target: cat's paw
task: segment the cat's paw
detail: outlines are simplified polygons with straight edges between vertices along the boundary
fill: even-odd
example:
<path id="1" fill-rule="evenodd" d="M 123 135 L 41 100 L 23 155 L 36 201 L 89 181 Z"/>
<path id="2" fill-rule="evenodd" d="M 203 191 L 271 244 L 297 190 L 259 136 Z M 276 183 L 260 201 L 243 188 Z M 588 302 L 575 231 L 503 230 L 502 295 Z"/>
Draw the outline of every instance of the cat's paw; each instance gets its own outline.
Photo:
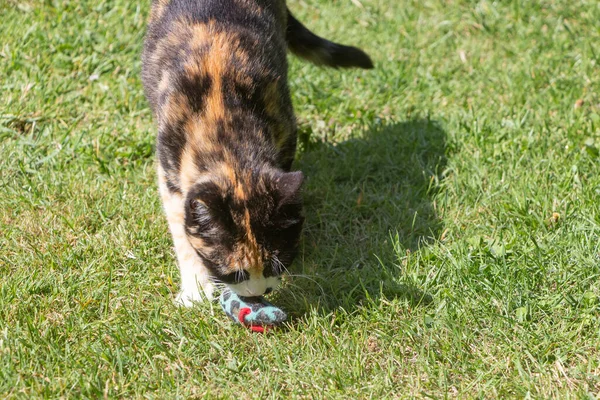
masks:
<path id="1" fill-rule="evenodd" d="M 195 302 L 203 302 L 204 298 L 200 295 L 199 291 L 191 292 L 181 291 L 175 298 L 174 302 L 177 306 L 184 307 L 192 307 Z"/>
<path id="2" fill-rule="evenodd" d="M 176 297 L 175 300 L 175 304 L 179 306 L 188 307 L 192 307 L 195 302 L 203 302 L 207 300 L 210 301 L 214 300 L 214 285 L 211 283 L 203 284 L 202 291 L 195 287 L 191 289 L 182 289 Z"/>

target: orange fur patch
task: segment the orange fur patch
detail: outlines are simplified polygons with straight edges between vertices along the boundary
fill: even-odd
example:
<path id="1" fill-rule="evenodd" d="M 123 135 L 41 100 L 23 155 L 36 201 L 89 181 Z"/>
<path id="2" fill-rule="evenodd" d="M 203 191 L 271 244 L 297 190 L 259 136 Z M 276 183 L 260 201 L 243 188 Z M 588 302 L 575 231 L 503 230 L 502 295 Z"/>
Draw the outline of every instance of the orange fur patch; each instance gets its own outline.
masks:
<path id="1" fill-rule="evenodd" d="M 194 152 L 188 145 L 182 152 L 180 168 L 180 183 L 181 189 L 185 195 L 189 190 L 198 180 L 202 175 L 198 169 L 195 161 L 195 157 Z"/>
<path id="2" fill-rule="evenodd" d="M 244 251 L 243 258 L 244 256 L 246 265 L 248 266 L 247 269 L 251 276 L 256 275 L 260 277 L 262 274 L 264 267 L 262 263 L 262 259 L 260 249 L 251 228 L 251 223 L 249 211 L 246 209 L 244 217 L 244 225 L 246 232 L 246 241 L 244 246 L 242 246 Z"/>

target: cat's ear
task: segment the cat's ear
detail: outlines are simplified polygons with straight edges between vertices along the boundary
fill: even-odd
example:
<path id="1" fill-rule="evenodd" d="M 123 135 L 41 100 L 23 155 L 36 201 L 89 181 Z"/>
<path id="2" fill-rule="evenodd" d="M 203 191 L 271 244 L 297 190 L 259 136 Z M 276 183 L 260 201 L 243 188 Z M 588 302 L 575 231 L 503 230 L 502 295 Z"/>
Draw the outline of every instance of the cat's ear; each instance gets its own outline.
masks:
<path id="1" fill-rule="evenodd" d="M 212 208 L 222 202 L 222 196 L 219 188 L 214 182 L 208 181 L 209 182 L 204 182 L 194 185 L 189 192 L 187 197 L 188 205 L 191 211 L 200 211 L 204 208 Z"/>
<path id="2" fill-rule="evenodd" d="M 300 191 L 304 178 L 302 172 L 298 171 L 288 172 L 280 174 L 277 179 L 277 188 L 280 198 L 280 203 L 298 202 L 300 197 Z"/>
<path id="3" fill-rule="evenodd" d="M 208 208 L 204 202 L 198 198 L 192 198 L 188 199 L 188 205 L 187 209 L 189 210 L 190 216 L 192 216 L 194 220 L 200 218 L 204 215 L 208 214 Z"/>
<path id="4" fill-rule="evenodd" d="M 190 224 L 194 223 L 199 224 L 207 223 L 209 219 L 222 219 L 223 215 L 227 215 L 227 205 L 221 189 L 215 182 L 208 181 L 200 183 L 194 186 L 190 191 L 187 198 L 186 211 L 186 224 Z"/>

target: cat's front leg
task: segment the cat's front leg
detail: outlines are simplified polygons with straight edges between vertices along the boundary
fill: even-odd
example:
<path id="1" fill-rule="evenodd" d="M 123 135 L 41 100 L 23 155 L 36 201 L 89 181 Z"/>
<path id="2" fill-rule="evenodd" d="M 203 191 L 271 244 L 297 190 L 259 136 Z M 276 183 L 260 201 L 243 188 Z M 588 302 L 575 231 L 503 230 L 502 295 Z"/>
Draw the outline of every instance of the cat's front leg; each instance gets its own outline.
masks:
<path id="1" fill-rule="evenodd" d="M 206 299 L 213 301 L 214 285 L 211 281 L 211 276 L 189 241 L 185 231 L 184 218 L 184 200 L 181 194 L 171 192 L 167 187 L 162 169 L 159 166 L 159 188 L 164 208 L 171 233 L 180 271 L 181 285 L 181 290 L 175 300 L 178 305 L 182 305 L 187 307 L 192 306 L 194 302 Z"/>
<path id="2" fill-rule="evenodd" d="M 185 254 L 180 256 L 178 252 L 178 258 L 181 277 L 181 289 L 175 299 L 176 304 L 188 307 L 192 306 L 195 301 L 203 301 L 204 299 L 213 300 L 214 286 L 210 279 L 205 267 L 202 264 L 201 260 L 194 254 L 197 260 L 183 261 L 181 260 L 187 256 Z M 200 289 L 202 289 L 202 295 Z"/>
<path id="3" fill-rule="evenodd" d="M 179 267 L 180 271 L 181 285 L 181 289 L 175 300 L 178 305 L 182 305 L 188 307 L 192 306 L 194 301 L 213 300 L 214 286 L 208 271 L 189 242 L 185 234 L 184 225 L 170 226 Z M 204 297 L 201 295 L 202 290 Z"/>

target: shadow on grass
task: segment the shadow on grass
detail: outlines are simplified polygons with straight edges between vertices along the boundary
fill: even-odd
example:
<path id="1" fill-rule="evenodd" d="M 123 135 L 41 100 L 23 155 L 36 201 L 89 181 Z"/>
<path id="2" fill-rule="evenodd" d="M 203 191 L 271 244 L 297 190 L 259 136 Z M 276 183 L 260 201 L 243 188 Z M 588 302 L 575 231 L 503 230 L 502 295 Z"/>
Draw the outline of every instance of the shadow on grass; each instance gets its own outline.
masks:
<path id="1" fill-rule="evenodd" d="M 423 292 L 403 278 L 401 267 L 407 252 L 415 252 L 422 243 L 440 236 L 442 227 L 436 214 L 433 198 L 439 184 L 438 178 L 445 167 L 446 133 L 433 121 L 419 119 L 377 127 L 365 133 L 362 138 L 349 140 L 338 145 L 318 144 L 301 156 L 297 167 L 305 172 L 306 180 L 304 194 L 306 219 L 303 246 L 286 289 L 280 291 L 278 303 L 297 317 L 314 307 L 326 312 L 341 308 L 351 312 L 367 298 L 377 299 L 383 296 L 388 299 L 398 298 L 406 300 L 412 305 L 422 305 L 432 302 L 431 296 Z"/>

